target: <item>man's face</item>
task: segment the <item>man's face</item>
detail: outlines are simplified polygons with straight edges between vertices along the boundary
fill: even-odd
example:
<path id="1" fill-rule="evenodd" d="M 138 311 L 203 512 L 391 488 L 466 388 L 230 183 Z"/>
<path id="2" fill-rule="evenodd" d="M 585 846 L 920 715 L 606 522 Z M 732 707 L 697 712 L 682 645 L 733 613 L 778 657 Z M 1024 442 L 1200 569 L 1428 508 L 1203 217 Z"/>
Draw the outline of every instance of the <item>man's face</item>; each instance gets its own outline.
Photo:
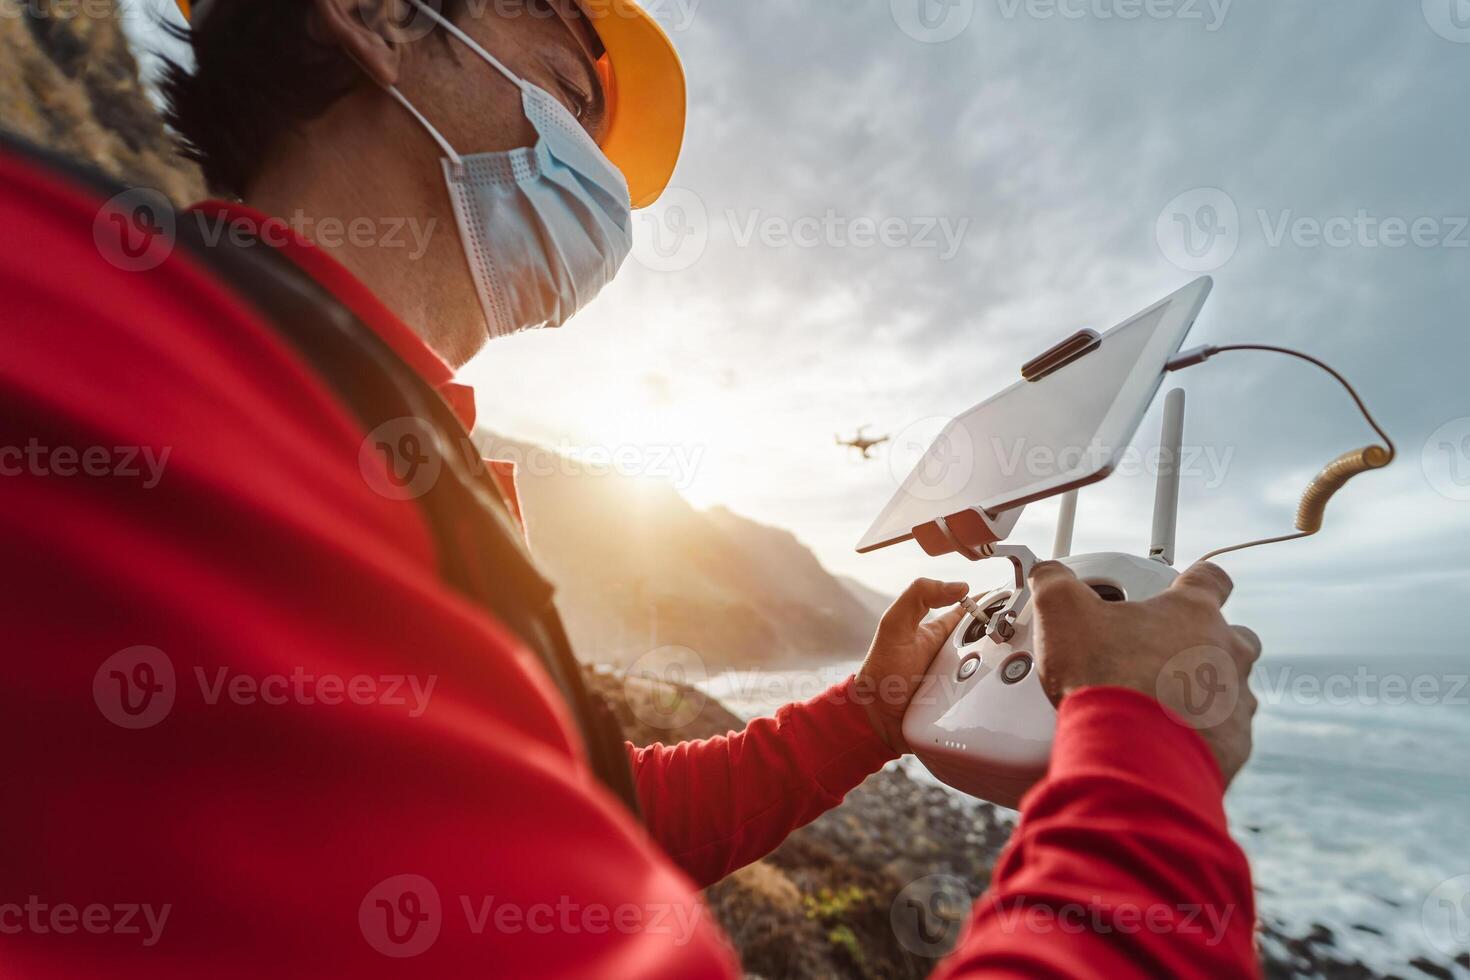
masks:
<path id="1" fill-rule="evenodd" d="M 454 22 L 518 76 L 556 96 L 596 139 L 606 126 L 606 103 L 595 65 L 602 52 L 600 40 L 574 0 L 465 0 Z M 535 144 L 537 135 L 522 111 L 520 91 L 475 53 L 439 27 L 407 47 L 400 87 L 461 154 L 502 151 Z"/>

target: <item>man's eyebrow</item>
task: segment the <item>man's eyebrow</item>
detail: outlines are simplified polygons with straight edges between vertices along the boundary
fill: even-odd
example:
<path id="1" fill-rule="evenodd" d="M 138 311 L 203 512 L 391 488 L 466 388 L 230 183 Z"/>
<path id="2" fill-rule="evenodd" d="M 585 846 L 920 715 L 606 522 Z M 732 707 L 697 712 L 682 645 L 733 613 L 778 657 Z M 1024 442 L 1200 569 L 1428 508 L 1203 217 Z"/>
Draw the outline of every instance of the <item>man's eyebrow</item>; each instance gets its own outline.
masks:
<path id="1" fill-rule="evenodd" d="M 579 35 L 579 30 L 586 30 L 595 38 L 595 31 L 579 12 L 576 26 L 561 15 L 557 17 L 563 28 L 561 42 L 557 46 L 557 53 L 549 56 L 549 66 L 554 73 L 565 74 L 559 70 L 566 61 L 575 62 L 578 75 L 565 77 L 566 82 L 576 84 L 579 80 L 584 83 L 591 103 L 590 111 L 593 121 L 600 122 L 606 115 L 606 94 L 603 90 L 602 80 L 592 59 L 592 54 Z"/>

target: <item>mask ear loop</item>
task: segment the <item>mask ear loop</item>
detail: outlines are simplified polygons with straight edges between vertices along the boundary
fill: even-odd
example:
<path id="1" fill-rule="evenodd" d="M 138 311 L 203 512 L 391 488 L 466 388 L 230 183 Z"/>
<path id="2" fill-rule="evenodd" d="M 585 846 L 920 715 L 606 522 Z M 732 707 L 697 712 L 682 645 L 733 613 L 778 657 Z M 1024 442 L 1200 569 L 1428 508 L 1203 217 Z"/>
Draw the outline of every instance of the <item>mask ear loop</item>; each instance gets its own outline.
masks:
<path id="1" fill-rule="evenodd" d="M 498 71 L 523 93 L 527 91 L 526 83 L 461 29 L 421 0 L 409 0 L 417 9 L 463 43 Z M 416 118 L 449 158 L 458 173 L 463 169 L 462 159 L 445 138 L 427 119 L 396 87 L 391 85 L 386 87 L 387 92 Z"/>
<path id="2" fill-rule="evenodd" d="M 463 160 L 438 129 L 431 124 L 428 120 L 401 92 L 394 84 L 380 85 L 388 94 L 412 115 L 429 134 L 453 164 L 457 172 L 463 169 Z M 356 63 L 358 68 L 371 79 L 372 75 L 350 51 L 344 50 L 345 54 Z"/>
<path id="3" fill-rule="evenodd" d="M 444 152 L 458 172 L 463 168 L 462 159 L 445 138 L 409 100 L 402 94 L 396 86 L 386 86 L 387 93 L 403 106 L 426 130 Z"/>

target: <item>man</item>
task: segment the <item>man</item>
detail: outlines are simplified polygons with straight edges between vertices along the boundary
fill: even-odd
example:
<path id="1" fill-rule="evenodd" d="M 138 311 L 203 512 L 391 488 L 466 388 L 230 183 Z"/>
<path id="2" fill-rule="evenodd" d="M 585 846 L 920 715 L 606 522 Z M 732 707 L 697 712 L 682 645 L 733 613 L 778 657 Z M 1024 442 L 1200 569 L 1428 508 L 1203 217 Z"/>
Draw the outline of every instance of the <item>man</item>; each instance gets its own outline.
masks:
<path id="1" fill-rule="evenodd" d="M 671 45 L 631 0 L 603 2 L 393 9 L 376 0 L 216 0 L 193 11 L 197 71 L 173 70 L 167 86 L 171 116 L 215 188 L 249 204 L 208 203 L 195 214 L 254 231 L 238 246 L 117 251 L 94 190 L 15 149 L 0 156 L 0 222 L 25 244 L 25 260 L 0 268 L 6 304 L 0 398 L 9 443 L 0 524 L 12 566 L 5 588 L 11 654 L 0 709 L 8 756 L 0 856 L 0 939 L 10 975 L 479 975 L 581 977 L 734 977 L 738 966 L 695 891 L 763 855 L 905 749 L 899 724 L 918 678 L 955 623 L 964 583 L 915 582 L 886 614 L 858 676 L 728 737 L 638 750 L 610 741 L 568 658 L 548 593 L 509 527 L 513 488 L 468 477 L 447 445 L 473 423 L 473 403 L 451 372 L 495 335 L 566 320 L 613 274 L 627 252 L 628 208 L 654 200 L 671 174 L 683 128 L 683 84 Z M 1055 562 L 1033 573 L 1040 668 L 1061 715 L 1051 774 L 1025 799 L 1022 821 L 945 975 L 1217 976 L 1254 973 L 1250 871 L 1227 832 L 1220 797 L 1248 755 L 1254 701 L 1243 685 L 1260 643 L 1219 614 L 1231 585 L 1219 568 L 1198 565 L 1149 602 L 1105 604 Z M 1181 650 L 1223 649 L 1237 668 L 1220 678 L 1229 716 L 1195 732 L 1159 673 Z M 315 243 L 286 227 L 296 219 L 417 218 L 444 227 L 419 259 L 362 237 Z M 415 489 L 405 465 L 431 459 L 445 468 L 429 490 Z"/>

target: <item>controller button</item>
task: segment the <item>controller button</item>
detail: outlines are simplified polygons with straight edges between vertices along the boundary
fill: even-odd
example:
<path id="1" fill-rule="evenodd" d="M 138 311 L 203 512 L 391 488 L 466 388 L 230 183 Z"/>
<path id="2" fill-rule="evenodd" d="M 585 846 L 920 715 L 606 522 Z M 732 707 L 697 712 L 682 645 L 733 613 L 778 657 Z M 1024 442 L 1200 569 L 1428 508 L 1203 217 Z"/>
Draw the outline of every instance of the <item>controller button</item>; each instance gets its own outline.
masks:
<path id="1" fill-rule="evenodd" d="M 1019 653 L 1007 660 L 1001 667 L 1001 675 L 1006 684 L 1014 684 L 1024 679 L 1031 671 L 1033 664 L 1033 659 L 1029 654 Z"/>
<path id="2" fill-rule="evenodd" d="M 975 675 L 980 665 L 981 661 L 979 654 L 971 654 L 962 660 L 959 665 L 957 676 L 959 681 L 964 681 Z"/>

